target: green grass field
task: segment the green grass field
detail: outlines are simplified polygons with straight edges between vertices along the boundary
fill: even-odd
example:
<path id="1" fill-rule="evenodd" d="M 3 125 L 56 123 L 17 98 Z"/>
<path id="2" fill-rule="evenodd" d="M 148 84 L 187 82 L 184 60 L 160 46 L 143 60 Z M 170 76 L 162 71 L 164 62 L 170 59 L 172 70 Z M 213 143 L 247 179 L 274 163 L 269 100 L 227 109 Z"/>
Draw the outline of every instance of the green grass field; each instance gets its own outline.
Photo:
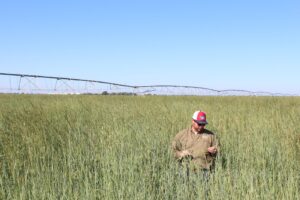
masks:
<path id="1" fill-rule="evenodd" d="M 221 152 L 216 163 L 216 168 L 208 183 L 208 199 L 300 199 L 300 97 L 196 97 L 124 96 L 88 96 L 8 95 L 0 95 L 0 199 L 154 199 L 204 199 L 204 183 L 192 176 L 188 182 L 178 175 L 178 167 L 172 156 L 170 143 L 177 132 L 189 126 L 193 112 L 199 109 L 206 111 L 209 124 L 207 128 L 216 132 L 221 143 Z"/>

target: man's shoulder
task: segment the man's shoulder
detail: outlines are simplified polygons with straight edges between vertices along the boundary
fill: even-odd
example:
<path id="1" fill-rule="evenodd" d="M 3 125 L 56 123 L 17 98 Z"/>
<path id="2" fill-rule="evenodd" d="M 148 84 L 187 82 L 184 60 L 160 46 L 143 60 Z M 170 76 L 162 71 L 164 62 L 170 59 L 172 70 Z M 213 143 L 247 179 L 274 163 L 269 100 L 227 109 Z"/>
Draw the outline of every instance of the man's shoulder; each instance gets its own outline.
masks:
<path id="1" fill-rule="evenodd" d="M 188 128 L 184 129 L 180 131 L 175 135 L 178 136 L 184 135 L 190 132 L 191 132 L 191 128 Z"/>
<path id="2" fill-rule="evenodd" d="M 191 132 L 192 128 L 191 130 L 191 127 L 187 128 L 186 128 L 178 132 L 181 133 L 187 133 Z"/>

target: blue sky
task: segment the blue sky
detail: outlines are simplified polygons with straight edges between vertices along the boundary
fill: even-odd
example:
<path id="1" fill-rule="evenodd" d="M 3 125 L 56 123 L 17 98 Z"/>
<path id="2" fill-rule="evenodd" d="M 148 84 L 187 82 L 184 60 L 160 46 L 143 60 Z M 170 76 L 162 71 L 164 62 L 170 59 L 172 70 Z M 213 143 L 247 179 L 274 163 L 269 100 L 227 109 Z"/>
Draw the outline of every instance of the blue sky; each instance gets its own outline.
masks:
<path id="1" fill-rule="evenodd" d="M 257 0 L 221 1 L 190 1 L 138 0 L 118 1 L 114 0 L 106 1 L 31 1 L 13 1 L 0 1 L 0 72 L 72 77 L 137 85 L 158 84 L 166 84 L 187 85 L 207 87 L 218 89 L 239 89 L 300 94 L 300 1 Z"/>

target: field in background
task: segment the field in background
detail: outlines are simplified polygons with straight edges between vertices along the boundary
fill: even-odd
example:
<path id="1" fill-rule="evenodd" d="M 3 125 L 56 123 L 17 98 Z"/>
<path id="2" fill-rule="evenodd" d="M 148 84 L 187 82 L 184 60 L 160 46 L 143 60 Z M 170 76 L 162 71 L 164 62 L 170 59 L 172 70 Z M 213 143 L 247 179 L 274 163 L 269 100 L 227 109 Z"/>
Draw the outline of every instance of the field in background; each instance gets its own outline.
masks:
<path id="1" fill-rule="evenodd" d="M 300 97 L 181 97 L 171 96 L 167 97 L 155 96 L 93 96 L 7 95 L 0 95 L 0 199 L 154 199 L 203 199 L 205 186 L 194 178 L 187 182 L 178 175 L 178 169 L 170 150 L 170 142 L 177 132 L 189 126 L 193 112 L 199 109 L 206 111 L 209 124 L 207 128 L 216 132 L 222 145 L 222 152 L 217 161 L 217 167 L 209 182 L 208 199 L 300 199 Z"/>

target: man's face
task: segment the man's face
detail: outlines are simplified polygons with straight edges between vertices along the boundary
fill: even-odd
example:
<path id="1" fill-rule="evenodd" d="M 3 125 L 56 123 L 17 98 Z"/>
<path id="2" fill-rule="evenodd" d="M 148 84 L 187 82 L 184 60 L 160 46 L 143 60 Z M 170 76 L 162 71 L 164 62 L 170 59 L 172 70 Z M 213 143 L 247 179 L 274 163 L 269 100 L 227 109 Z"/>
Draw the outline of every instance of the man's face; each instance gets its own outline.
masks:
<path id="1" fill-rule="evenodd" d="M 204 130 L 205 126 L 205 124 L 199 124 L 193 120 L 192 123 L 193 129 L 197 132 L 202 132 Z"/>

